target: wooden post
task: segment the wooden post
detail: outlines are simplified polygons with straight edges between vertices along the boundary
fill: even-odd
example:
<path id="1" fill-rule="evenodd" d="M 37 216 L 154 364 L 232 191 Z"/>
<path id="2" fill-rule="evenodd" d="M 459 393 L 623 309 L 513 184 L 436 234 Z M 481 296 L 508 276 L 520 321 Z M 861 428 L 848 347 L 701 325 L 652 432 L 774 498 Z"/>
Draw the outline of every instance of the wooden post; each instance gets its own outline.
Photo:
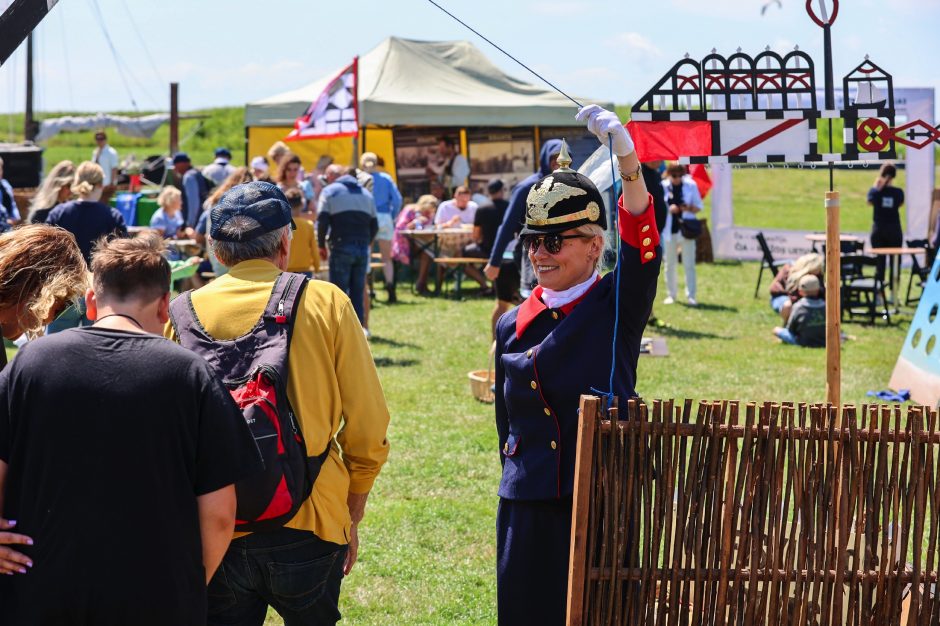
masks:
<path id="1" fill-rule="evenodd" d="M 179 150 L 179 119 L 178 98 L 179 84 L 174 82 L 170 84 L 170 116 L 169 139 L 169 148 L 171 156 Z"/>
<path id="2" fill-rule="evenodd" d="M 584 615 L 584 589 L 586 577 L 587 555 L 587 545 L 589 518 L 594 438 L 598 412 L 601 405 L 600 398 L 588 395 L 582 395 L 580 401 L 575 473 L 573 496 L 571 535 L 569 558 L 567 626 L 581 626 Z"/>
<path id="3" fill-rule="evenodd" d="M 26 65 L 26 93 L 24 123 L 24 140 L 31 141 L 35 139 L 37 132 L 37 128 L 34 122 L 34 85 L 33 62 L 33 36 L 31 32 L 27 37 L 27 41 L 26 52 L 27 56 Z"/>
<path id="4" fill-rule="evenodd" d="M 841 250 L 840 241 L 839 191 L 828 191 L 826 195 L 825 203 L 827 232 L 826 257 L 826 315 L 827 319 L 826 332 L 826 401 L 838 408 L 841 403 L 841 290 L 840 267 Z"/>

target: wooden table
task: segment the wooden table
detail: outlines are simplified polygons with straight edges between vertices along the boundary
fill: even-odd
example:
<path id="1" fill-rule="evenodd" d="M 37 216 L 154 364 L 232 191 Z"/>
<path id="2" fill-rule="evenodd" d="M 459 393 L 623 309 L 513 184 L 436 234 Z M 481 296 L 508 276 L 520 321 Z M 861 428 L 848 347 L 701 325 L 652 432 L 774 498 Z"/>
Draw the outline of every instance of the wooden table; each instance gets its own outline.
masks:
<path id="1" fill-rule="evenodd" d="M 826 233 L 811 233 L 806 235 L 804 237 L 812 243 L 812 251 L 817 253 L 816 244 L 819 243 L 826 243 Z M 860 237 L 848 234 L 840 234 L 839 236 L 840 242 L 845 242 L 862 243 L 864 240 Z"/>
<path id="2" fill-rule="evenodd" d="M 426 229 L 409 229 L 398 231 L 403 235 L 414 241 L 418 248 L 416 254 L 427 253 L 433 258 L 440 256 L 443 247 L 448 247 L 447 253 L 459 256 L 462 252 L 462 247 L 472 241 L 472 229 L 464 228 L 428 228 Z M 441 286 L 441 276 L 435 271 L 435 293 L 439 293 Z"/>
<path id="3" fill-rule="evenodd" d="M 870 253 L 879 256 L 886 256 L 889 273 L 889 288 L 891 292 L 891 301 L 894 306 L 894 313 L 898 312 L 899 301 L 896 295 L 896 283 L 900 276 L 900 268 L 901 256 L 909 254 L 917 254 L 926 253 L 926 248 L 896 247 L 879 247 L 870 249 Z M 894 269 L 897 265 L 897 271 Z"/>

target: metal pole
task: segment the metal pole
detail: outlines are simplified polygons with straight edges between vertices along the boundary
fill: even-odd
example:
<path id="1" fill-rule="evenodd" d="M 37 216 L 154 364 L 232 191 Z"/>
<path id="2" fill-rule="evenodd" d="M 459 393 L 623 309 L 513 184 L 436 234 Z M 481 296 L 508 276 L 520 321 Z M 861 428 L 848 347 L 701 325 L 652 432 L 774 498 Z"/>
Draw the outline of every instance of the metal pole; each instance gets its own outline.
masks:
<path id="1" fill-rule="evenodd" d="M 826 303 L 826 401 L 839 408 L 841 401 L 841 305 L 840 260 L 841 255 L 840 240 L 840 210 L 839 191 L 828 191 L 825 197 L 826 223 Z"/>
<path id="2" fill-rule="evenodd" d="M 176 153 L 179 149 L 179 121 L 178 98 L 179 84 L 174 82 L 170 84 L 170 117 L 169 140 L 169 147 L 171 155 Z"/>

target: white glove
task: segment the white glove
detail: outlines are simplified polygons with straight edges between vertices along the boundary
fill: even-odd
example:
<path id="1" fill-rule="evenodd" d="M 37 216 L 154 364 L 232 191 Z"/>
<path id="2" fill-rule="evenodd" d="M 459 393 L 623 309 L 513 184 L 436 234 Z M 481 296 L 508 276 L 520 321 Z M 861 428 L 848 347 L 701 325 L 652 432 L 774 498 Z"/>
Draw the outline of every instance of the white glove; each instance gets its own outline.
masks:
<path id="1" fill-rule="evenodd" d="M 609 135 L 612 136 L 612 152 L 619 157 L 627 156 L 635 150 L 634 143 L 630 135 L 615 113 L 607 110 L 595 104 L 591 104 L 580 109 L 576 116 L 576 121 L 585 122 L 588 130 L 594 134 L 603 145 L 608 145 Z"/>

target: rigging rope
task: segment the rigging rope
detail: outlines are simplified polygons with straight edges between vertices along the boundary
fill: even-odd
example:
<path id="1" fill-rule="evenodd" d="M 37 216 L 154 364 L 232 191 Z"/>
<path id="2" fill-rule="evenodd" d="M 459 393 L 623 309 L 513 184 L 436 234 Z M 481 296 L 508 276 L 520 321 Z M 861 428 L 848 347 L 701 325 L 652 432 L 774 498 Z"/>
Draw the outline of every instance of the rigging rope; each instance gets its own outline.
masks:
<path id="1" fill-rule="evenodd" d="M 121 62 L 106 26 L 103 15 L 98 4 L 97 0 L 88 0 L 92 7 L 94 14 L 114 60 L 119 76 L 124 86 L 128 96 L 135 111 L 139 112 L 139 108 L 128 83 L 123 71 Z"/>

